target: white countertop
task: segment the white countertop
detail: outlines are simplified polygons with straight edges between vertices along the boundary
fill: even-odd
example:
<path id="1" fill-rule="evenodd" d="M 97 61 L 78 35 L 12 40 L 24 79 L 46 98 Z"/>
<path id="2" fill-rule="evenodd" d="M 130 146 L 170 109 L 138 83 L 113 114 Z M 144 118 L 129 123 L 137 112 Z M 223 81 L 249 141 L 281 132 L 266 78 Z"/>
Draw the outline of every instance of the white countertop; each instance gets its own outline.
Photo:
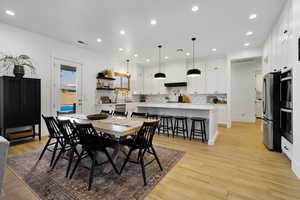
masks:
<path id="1" fill-rule="evenodd" d="M 182 109 L 199 110 L 214 110 L 217 108 L 213 105 L 209 104 L 201 104 L 183 103 L 140 103 L 136 105 L 138 106 L 136 107 L 144 107 L 161 108 L 165 108 L 178 109 Z"/>

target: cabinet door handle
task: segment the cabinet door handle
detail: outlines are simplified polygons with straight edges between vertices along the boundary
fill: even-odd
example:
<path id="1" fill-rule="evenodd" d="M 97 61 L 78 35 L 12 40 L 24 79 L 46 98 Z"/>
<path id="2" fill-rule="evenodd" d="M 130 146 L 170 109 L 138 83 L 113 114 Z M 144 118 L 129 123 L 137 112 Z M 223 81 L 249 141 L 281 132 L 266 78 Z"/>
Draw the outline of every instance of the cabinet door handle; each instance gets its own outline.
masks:
<path id="1" fill-rule="evenodd" d="M 288 150 L 290 149 L 286 146 L 284 146 L 284 149 Z"/>

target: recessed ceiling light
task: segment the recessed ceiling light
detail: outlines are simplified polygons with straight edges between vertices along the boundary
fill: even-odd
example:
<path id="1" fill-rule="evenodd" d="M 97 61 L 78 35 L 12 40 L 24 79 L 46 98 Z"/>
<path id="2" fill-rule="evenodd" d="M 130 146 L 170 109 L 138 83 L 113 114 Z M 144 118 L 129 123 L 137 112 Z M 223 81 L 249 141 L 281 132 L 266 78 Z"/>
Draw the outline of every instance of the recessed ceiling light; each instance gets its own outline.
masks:
<path id="1" fill-rule="evenodd" d="M 256 18 L 257 18 L 257 14 L 251 14 L 250 16 L 249 14 L 249 19 L 252 20 Z"/>
<path id="2" fill-rule="evenodd" d="M 251 43 L 246 42 L 245 44 L 244 42 L 244 46 L 246 46 L 246 47 L 251 45 L 249 44 Z"/>
<path id="3" fill-rule="evenodd" d="M 121 30 L 120 33 L 121 35 L 125 35 L 125 31 L 123 30 Z"/>
<path id="4" fill-rule="evenodd" d="M 186 52 L 186 56 L 190 56 L 190 55 L 189 51 L 187 54 Z"/>
<path id="5" fill-rule="evenodd" d="M 195 5 L 195 6 L 192 7 L 192 11 L 195 12 L 197 12 L 199 9 L 199 7 Z"/>
<path id="6" fill-rule="evenodd" d="M 213 48 L 212 51 L 215 52 L 218 50 L 215 48 Z"/>
<path id="7" fill-rule="evenodd" d="M 101 38 L 97 38 L 97 42 L 99 43 L 103 41 L 102 40 Z"/>
<path id="8" fill-rule="evenodd" d="M 123 48 L 119 48 L 119 51 L 124 51 L 124 49 Z"/>
<path id="9" fill-rule="evenodd" d="M 146 62 L 150 62 L 150 59 L 146 59 Z"/>
<path id="10" fill-rule="evenodd" d="M 154 19 L 153 18 L 150 22 L 151 25 L 156 25 L 157 23 L 158 22 Z"/>
<path id="11" fill-rule="evenodd" d="M 252 31 L 248 31 L 247 33 L 246 31 L 246 36 L 250 36 L 254 34 L 253 33 Z"/>
<path id="12" fill-rule="evenodd" d="M 166 56 L 163 58 L 167 59 L 170 57 Z"/>
<path id="13" fill-rule="evenodd" d="M 6 10 L 6 14 L 11 16 L 15 16 L 15 13 L 14 12 L 10 10 Z"/>
<path id="14" fill-rule="evenodd" d="M 138 57 L 138 54 L 134 54 L 134 57 Z"/>

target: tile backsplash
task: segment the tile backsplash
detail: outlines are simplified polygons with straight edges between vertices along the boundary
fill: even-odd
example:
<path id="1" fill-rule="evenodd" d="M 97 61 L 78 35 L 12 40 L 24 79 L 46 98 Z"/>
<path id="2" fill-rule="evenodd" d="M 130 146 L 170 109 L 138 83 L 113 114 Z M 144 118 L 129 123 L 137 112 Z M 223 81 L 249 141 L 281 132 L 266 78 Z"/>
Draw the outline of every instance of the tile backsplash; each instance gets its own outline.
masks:
<path id="1" fill-rule="evenodd" d="M 207 104 L 207 97 L 210 96 L 215 96 L 219 99 L 225 100 L 227 99 L 227 95 L 221 94 L 201 94 L 194 94 L 190 95 L 186 95 L 190 98 L 191 102 L 191 103 L 198 104 Z M 177 101 L 179 93 L 177 96 L 171 95 L 147 95 L 146 100 L 146 102 L 157 103 L 166 103 L 168 100 L 165 98 L 169 97 L 169 101 Z M 180 93 L 183 94 L 185 93 Z M 171 96 L 173 97 L 170 97 Z"/>

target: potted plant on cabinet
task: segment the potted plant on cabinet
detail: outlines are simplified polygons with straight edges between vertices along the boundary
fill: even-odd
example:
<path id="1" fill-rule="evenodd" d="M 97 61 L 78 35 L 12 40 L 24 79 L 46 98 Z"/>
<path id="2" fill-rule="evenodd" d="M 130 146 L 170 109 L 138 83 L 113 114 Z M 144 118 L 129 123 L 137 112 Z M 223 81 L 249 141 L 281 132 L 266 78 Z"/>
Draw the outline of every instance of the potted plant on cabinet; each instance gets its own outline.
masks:
<path id="1" fill-rule="evenodd" d="M 29 56 L 25 55 L 14 56 L 10 55 L 0 54 L 0 62 L 1 72 L 7 72 L 11 66 L 12 68 L 13 66 L 13 72 L 16 78 L 21 78 L 25 75 L 25 71 L 24 66 L 29 67 L 32 73 L 35 73 L 35 68 L 33 65 L 32 60 Z"/>

